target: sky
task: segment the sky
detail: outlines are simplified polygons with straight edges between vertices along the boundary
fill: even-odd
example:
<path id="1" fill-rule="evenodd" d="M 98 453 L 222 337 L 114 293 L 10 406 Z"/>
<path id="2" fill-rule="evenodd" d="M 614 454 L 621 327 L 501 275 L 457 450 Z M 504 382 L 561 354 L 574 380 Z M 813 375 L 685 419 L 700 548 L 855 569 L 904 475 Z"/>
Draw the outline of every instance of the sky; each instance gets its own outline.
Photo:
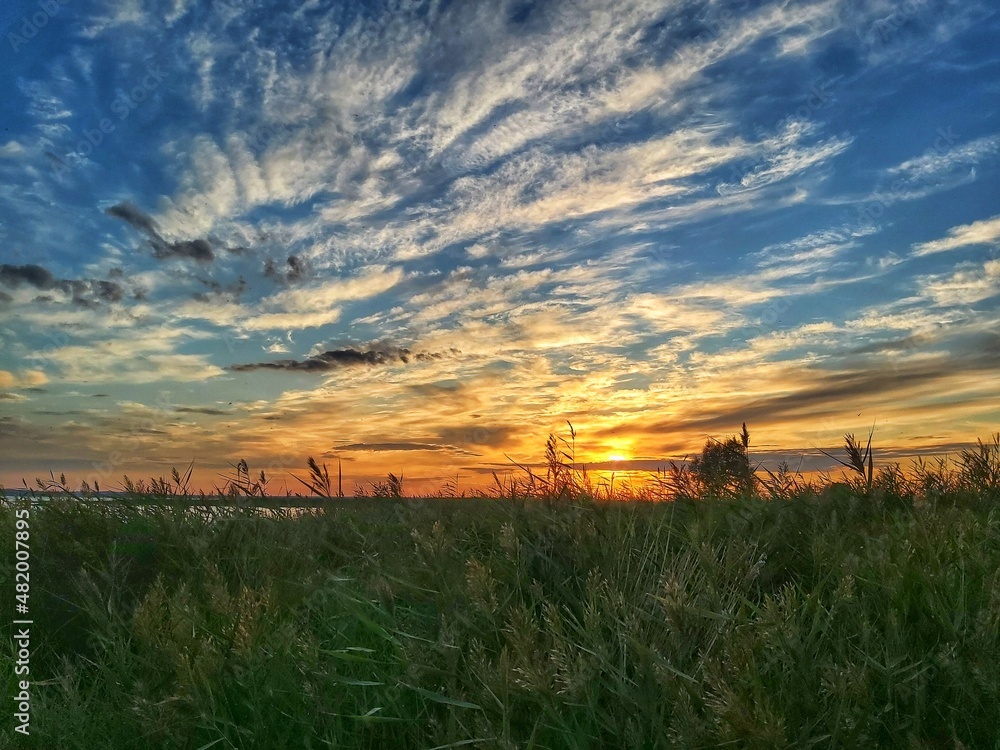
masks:
<path id="1" fill-rule="evenodd" d="M 4 3 L 0 16 L 0 482 L 10 489 L 52 472 L 107 487 L 194 464 L 195 485 L 211 490 L 240 458 L 276 477 L 271 491 L 296 491 L 308 456 L 343 468 L 347 486 L 400 472 L 410 491 L 430 491 L 457 477 L 461 490 L 489 483 L 492 471 L 541 459 L 548 434 L 576 432 L 576 457 L 593 468 L 646 469 L 697 452 L 707 440 L 750 428 L 752 457 L 812 467 L 849 432 L 873 436 L 877 463 L 955 451 L 998 430 L 1000 418 L 1000 8 L 991 0 L 821 0 L 817 2 L 634 0 L 303 2 L 30 0 Z"/>

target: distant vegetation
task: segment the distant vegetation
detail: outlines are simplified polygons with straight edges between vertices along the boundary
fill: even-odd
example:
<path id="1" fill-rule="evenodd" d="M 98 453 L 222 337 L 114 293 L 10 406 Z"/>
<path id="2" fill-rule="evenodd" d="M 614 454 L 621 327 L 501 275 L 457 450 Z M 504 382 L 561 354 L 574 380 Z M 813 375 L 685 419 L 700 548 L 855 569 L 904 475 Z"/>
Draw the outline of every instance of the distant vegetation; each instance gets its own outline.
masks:
<path id="1" fill-rule="evenodd" d="M 257 508 L 245 498 L 266 494 L 267 478 L 238 463 L 219 497 L 189 498 L 185 490 L 191 471 L 161 480 L 127 483 L 121 500 L 81 501 L 81 493 L 36 500 L 31 516 L 34 713 L 27 747 L 91 750 L 249 748 L 589 748 L 806 747 L 993 748 L 1000 740 L 1000 434 L 948 462 L 874 468 L 869 444 L 848 437 L 843 482 L 811 484 L 784 466 L 770 472 L 754 465 L 747 430 L 738 436 L 708 443 L 698 458 L 635 487 L 590 478 L 573 460 L 575 436 L 549 439 L 545 464 L 496 481 L 490 498 L 404 499 L 399 477 L 363 488 L 370 497 L 336 499 L 309 510 Z M 14 510 L 30 499 L 7 497 L 0 505 L 2 539 L 14 538 Z M 313 460 L 309 478 L 335 497 L 338 482 Z M 3 659 L 11 659 L 10 617 L 1 622 Z M 14 695 L 13 669 L 0 669 L 5 695 Z M 4 581 L 13 581 L 13 555 L 0 557 Z"/>

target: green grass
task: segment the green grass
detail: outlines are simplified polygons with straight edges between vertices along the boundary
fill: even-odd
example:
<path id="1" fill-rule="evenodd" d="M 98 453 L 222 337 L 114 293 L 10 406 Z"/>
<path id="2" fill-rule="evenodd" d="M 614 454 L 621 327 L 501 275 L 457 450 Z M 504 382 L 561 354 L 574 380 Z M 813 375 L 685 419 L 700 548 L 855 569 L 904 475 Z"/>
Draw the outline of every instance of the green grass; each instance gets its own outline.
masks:
<path id="1" fill-rule="evenodd" d="M 864 488 L 841 485 L 820 493 L 794 484 L 784 499 L 769 499 L 763 482 L 752 494 L 660 503 L 591 501 L 560 490 L 561 500 L 486 498 L 456 500 L 332 499 L 319 513 L 293 514 L 243 508 L 149 504 L 163 495 L 135 495 L 123 502 L 46 501 L 32 511 L 33 733 L 21 746 L 48 749 L 153 748 L 588 748 L 807 747 L 1000 748 L 1000 505 L 990 479 L 992 446 L 985 444 L 981 463 L 881 472 Z M 0 512 L 0 536 L 13 539 L 15 499 L 6 499 Z M 3 623 L 3 661 L 11 661 L 9 620 Z M 13 580 L 12 554 L 0 559 L 4 580 Z M 13 695 L 12 669 L 3 665 L 4 692 Z"/>

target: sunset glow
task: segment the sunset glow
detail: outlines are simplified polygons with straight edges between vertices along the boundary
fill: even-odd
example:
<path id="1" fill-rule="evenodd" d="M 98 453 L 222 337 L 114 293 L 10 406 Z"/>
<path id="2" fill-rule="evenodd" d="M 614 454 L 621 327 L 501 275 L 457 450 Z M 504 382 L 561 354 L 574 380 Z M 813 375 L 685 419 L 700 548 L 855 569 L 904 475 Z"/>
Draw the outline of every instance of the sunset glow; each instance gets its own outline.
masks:
<path id="1" fill-rule="evenodd" d="M 308 456 L 343 472 L 345 488 L 399 473 L 413 492 L 432 492 L 457 476 L 463 489 L 489 485 L 494 473 L 541 461 L 549 434 L 568 439 L 572 422 L 577 456 L 603 469 L 653 471 L 749 424 L 754 460 L 830 467 L 818 449 L 835 450 L 845 432 L 874 435 L 878 462 L 956 451 L 1000 426 L 1000 13 L 986 0 L 909 3 L 552 0 L 548 2 L 143 2 L 68 3 L 28 35 L 34 3 L 6 4 L 1 14 L 4 117 L 0 149 L 0 483 L 10 488 L 52 471 L 113 488 L 123 476 L 160 476 L 194 462 L 195 485 L 209 490 L 241 459 L 274 477 L 273 492 L 300 491 Z"/>

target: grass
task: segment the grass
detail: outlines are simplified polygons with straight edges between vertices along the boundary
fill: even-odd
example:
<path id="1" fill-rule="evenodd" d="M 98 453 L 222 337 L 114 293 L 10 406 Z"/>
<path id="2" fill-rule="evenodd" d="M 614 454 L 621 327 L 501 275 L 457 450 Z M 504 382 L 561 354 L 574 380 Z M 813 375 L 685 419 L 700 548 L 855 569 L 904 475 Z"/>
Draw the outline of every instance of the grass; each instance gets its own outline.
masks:
<path id="1" fill-rule="evenodd" d="M 1000 436 L 948 463 L 872 469 L 861 459 L 853 477 L 825 488 L 802 482 L 785 467 L 746 484 L 744 467 L 709 458 L 654 481 L 643 493 L 673 502 L 609 501 L 572 462 L 572 442 L 550 441 L 548 471 L 497 484 L 496 496 L 455 500 L 402 498 L 400 477 L 378 486 L 380 498 L 331 498 L 319 511 L 293 512 L 187 499 L 177 489 L 185 481 L 139 483 L 119 502 L 85 502 L 65 496 L 36 504 L 32 514 L 33 717 L 31 737 L 21 746 L 48 749 L 150 748 L 580 748 L 817 747 L 992 748 L 1000 746 L 1000 497 Z M 242 462 L 236 468 L 231 498 L 255 493 L 249 470 Z M 13 539 L 15 498 L 7 498 L 0 512 L 3 539 Z M 705 475 L 709 465 L 735 472 L 736 484 Z M 311 477 L 333 495 L 327 471 L 314 464 Z M 15 694 L 11 668 L 0 670 L 7 695 Z M 13 556 L 5 555 L 3 580 L 13 580 Z M 1 659 L 12 659 L 7 619 Z M 730 443 L 749 460 L 748 437 Z"/>

